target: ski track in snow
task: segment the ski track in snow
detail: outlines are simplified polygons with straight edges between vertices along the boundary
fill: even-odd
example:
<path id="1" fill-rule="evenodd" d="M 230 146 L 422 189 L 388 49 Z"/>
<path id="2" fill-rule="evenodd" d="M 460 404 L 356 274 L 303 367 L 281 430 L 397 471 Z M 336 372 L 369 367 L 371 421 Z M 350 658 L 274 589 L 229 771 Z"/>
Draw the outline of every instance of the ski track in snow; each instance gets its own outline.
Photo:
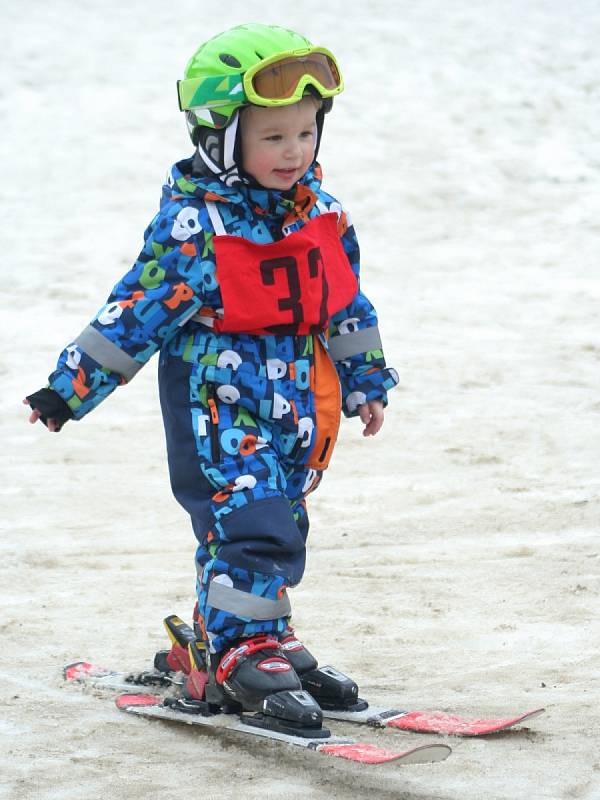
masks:
<path id="1" fill-rule="evenodd" d="M 374 795 L 389 800 L 597 800 L 600 796 L 598 655 L 599 569 L 600 282 L 597 273 L 600 208 L 600 7 L 593 1 L 420 2 L 305 3 L 289 8 L 235 0 L 215 10 L 184 0 L 174 7 L 152 0 L 32 3 L 1 10 L 4 66 L 0 73 L 4 287 L 2 299 L 2 440 L 5 453 L 1 553 L 2 800 L 174 800 L 195 786 L 207 798 L 351 799 Z M 62 686 L 61 665 L 81 658 L 134 669 L 167 644 L 160 621 L 169 612 L 187 616 L 193 603 L 193 538 L 187 520 L 170 496 L 153 363 L 86 420 L 55 437 L 27 424 L 20 398 L 43 384 L 61 347 L 82 329 L 140 250 L 143 231 L 155 213 L 165 169 L 191 151 L 175 95 L 175 82 L 198 42 L 234 24 L 255 19 L 294 27 L 338 53 L 347 85 L 327 120 L 321 154 L 326 187 L 348 205 L 364 254 L 362 285 L 379 310 L 386 355 L 402 376 L 378 438 L 364 441 L 357 421 L 345 421 L 328 476 L 310 502 L 312 524 L 306 578 L 292 594 L 297 631 L 319 658 L 354 675 L 373 703 L 499 717 L 544 705 L 548 712 L 525 728 L 483 740 L 452 740 L 453 756 L 439 765 L 367 770 L 348 763 L 318 763 L 301 752 L 123 717 L 103 695 Z M 362 738 L 387 747 L 442 739 L 367 730 Z"/>

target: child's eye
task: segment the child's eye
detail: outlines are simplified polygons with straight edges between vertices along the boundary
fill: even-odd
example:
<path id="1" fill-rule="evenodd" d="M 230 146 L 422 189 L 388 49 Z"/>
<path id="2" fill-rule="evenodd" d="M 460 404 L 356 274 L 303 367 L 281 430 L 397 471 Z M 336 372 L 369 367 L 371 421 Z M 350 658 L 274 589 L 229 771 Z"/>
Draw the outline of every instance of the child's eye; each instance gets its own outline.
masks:
<path id="1" fill-rule="evenodd" d="M 278 134 L 274 134 L 266 137 L 264 138 L 268 141 L 280 141 L 282 138 L 282 136 Z"/>
<path id="2" fill-rule="evenodd" d="M 301 133 L 301 136 L 304 138 L 308 138 L 313 136 L 313 131 L 311 130 L 306 130 Z"/>

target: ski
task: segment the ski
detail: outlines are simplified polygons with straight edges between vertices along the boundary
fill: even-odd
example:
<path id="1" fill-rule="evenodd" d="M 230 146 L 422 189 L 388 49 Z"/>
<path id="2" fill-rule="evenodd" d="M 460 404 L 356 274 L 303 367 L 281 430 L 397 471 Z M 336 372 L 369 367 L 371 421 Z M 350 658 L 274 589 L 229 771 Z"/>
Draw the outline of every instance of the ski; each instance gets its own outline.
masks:
<path id="1" fill-rule="evenodd" d="M 177 687 L 184 683 L 185 675 L 180 672 L 162 672 L 155 669 L 128 673 L 112 670 L 84 661 L 78 661 L 65 666 L 63 670 L 65 680 L 89 685 L 95 688 L 127 692 L 144 687 L 152 688 L 155 692 L 159 688 Z"/>
<path id="2" fill-rule="evenodd" d="M 366 725 L 377 728 L 388 728 L 405 732 L 462 736 L 479 736 L 488 735 L 504 731 L 524 722 L 528 722 L 544 713 L 545 709 L 540 708 L 508 717 L 482 717 L 470 718 L 453 714 L 435 711 L 404 711 L 388 707 L 370 706 L 363 701 L 355 705 L 362 710 L 339 710 L 323 709 L 323 717 L 327 719 Z M 135 688 L 139 690 L 144 687 L 169 687 L 181 685 L 186 677 L 181 673 L 165 673 L 155 670 L 128 673 L 111 670 L 83 661 L 79 661 L 65 667 L 64 672 L 66 680 L 80 682 L 99 688 L 128 692 Z"/>
<path id="3" fill-rule="evenodd" d="M 122 711 L 150 718 L 157 718 L 165 721 L 195 725 L 274 740 L 290 745 L 302 747 L 307 750 L 345 759 L 358 763 L 374 765 L 395 762 L 402 764 L 419 764 L 443 761 L 451 754 L 451 748 L 444 744 L 435 744 L 420 746 L 401 752 L 393 752 L 368 743 L 331 735 L 320 738 L 283 733 L 262 726 L 266 719 L 262 714 L 222 714 L 187 713 L 177 709 L 177 702 L 159 696 L 146 694 L 123 694 L 116 698 L 116 705 Z"/>
<path id="4" fill-rule="evenodd" d="M 323 718 L 367 725 L 376 728 L 386 728 L 415 733 L 452 735 L 466 737 L 489 735 L 507 730 L 519 724 L 531 720 L 545 712 L 544 708 L 535 709 L 512 717 L 494 718 L 470 718 L 444 712 L 404 711 L 382 707 L 370 707 L 360 711 L 323 710 Z"/>

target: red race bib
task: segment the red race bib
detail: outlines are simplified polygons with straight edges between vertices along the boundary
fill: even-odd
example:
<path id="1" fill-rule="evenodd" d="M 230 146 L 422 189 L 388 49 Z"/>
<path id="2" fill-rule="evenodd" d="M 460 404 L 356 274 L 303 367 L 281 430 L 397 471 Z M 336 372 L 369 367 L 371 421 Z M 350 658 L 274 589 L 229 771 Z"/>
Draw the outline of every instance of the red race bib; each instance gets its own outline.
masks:
<path id="1" fill-rule="evenodd" d="M 223 318 L 215 321 L 214 330 L 226 332 L 244 332 L 258 334 L 291 333 L 304 334 L 320 332 L 325 329 L 331 316 L 350 303 L 357 291 L 357 282 L 341 242 L 337 229 L 337 214 L 330 212 L 311 219 L 303 228 L 276 242 L 265 244 L 258 244 L 237 236 L 225 235 L 215 236 L 213 240 L 216 258 L 216 274 L 223 302 Z"/>

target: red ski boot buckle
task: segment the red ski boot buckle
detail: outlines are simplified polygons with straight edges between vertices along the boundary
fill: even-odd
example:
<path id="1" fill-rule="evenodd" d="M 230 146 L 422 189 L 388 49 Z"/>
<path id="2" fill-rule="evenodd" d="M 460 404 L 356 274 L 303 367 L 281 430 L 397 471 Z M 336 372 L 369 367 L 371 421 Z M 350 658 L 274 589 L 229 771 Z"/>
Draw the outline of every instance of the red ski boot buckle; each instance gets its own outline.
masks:
<path id="1" fill-rule="evenodd" d="M 279 649 L 279 641 L 273 637 L 267 636 L 258 636 L 243 641 L 240 645 L 229 650 L 221 660 L 216 671 L 215 677 L 218 684 L 222 684 L 236 667 L 240 663 L 254 653 L 264 650 L 275 650 Z"/>

